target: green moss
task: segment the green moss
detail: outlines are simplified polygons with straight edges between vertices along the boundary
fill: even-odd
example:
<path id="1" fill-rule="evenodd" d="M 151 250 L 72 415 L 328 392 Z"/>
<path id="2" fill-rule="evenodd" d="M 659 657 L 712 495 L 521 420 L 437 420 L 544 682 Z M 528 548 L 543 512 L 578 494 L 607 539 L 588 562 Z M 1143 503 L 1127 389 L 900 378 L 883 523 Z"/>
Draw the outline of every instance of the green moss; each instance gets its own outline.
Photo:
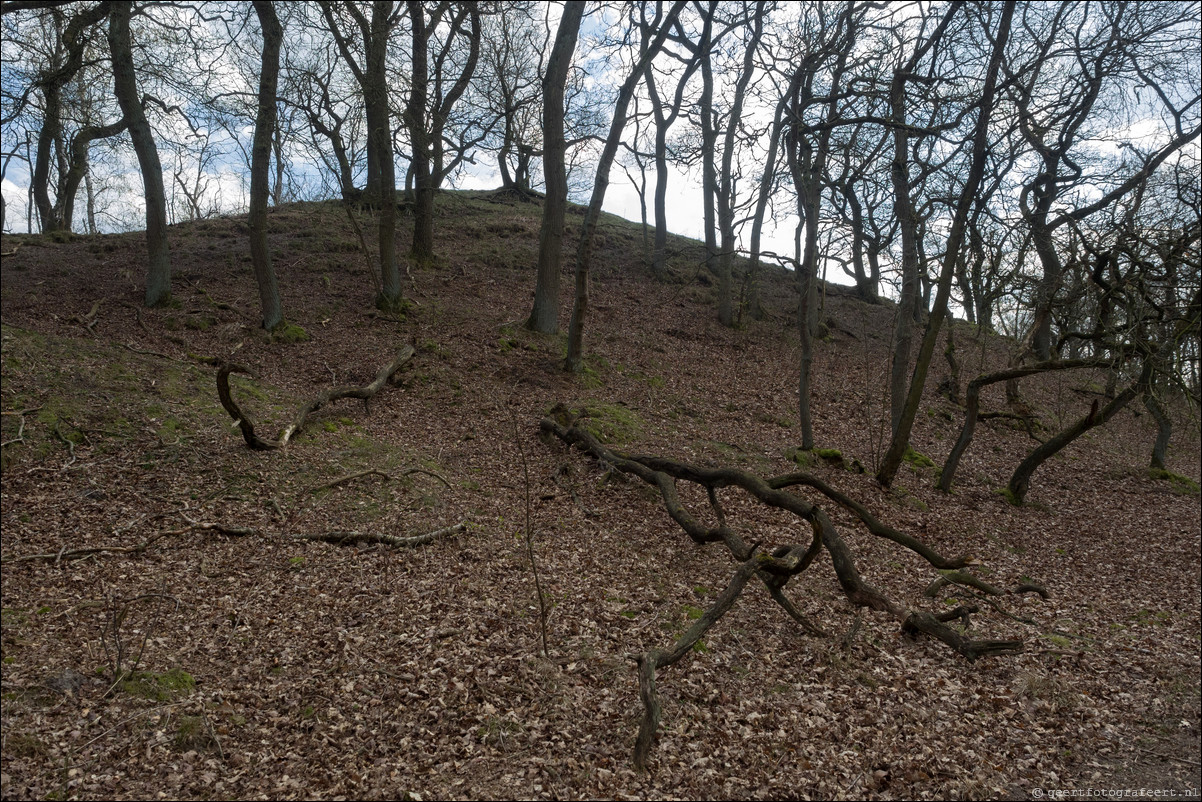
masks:
<path id="1" fill-rule="evenodd" d="M 994 491 L 999 495 L 1003 497 L 1008 503 L 1014 506 L 1022 506 L 1022 502 L 1018 498 L 1007 486 Z"/>
<path id="2" fill-rule="evenodd" d="M 296 324 L 290 323 L 284 323 L 272 331 L 271 336 L 272 341 L 280 343 L 291 344 L 308 341 L 310 338 L 304 328 Z"/>
<path id="3" fill-rule="evenodd" d="M 194 315 L 187 318 L 184 323 L 185 327 L 190 330 L 197 331 L 205 331 L 212 327 L 217 322 L 214 318 L 202 315 L 198 316 Z"/>
<path id="4" fill-rule="evenodd" d="M 704 615 L 704 611 L 702 608 L 687 604 L 683 608 L 687 618 L 691 620 L 695 620 L 699 619 Z"/>
<path id="5" fill-rule="evenodd" d="M 1187 477 L 1162 469 L 1153 468 L 1149 470 L 1149 475 L 1151 479 L 1159 481 L 1168 481 L 1175 492 L 1190 495 L 1199 495 L 1200 491 L 1200 485 Z"/>
<path id="6" fill-rule="evenodd" d="M 798 448 L 789 448 L 784 453 L 785 458 L 790 461 L 803 468 L 812 467 L 815 463 L 815 456 L 812 452 Z"/>
<path id="7" fill-rule="evenodd" d="M 931 468 L 935 467 L 934 461 L 911 447 L 907 446 L 903 456 L 903 460 L 914 467 L 921 468 Z"/>
<path id="8" fill-rule="evenodd" d="M 134 696 L 158 702 L 167 702 L 179 697 L 190 694 L 195 688 L 195 679 L 189 674 L 181 669 L 176 668 L 163 673 L 145 671 L 131 673 L 120 683 L 122 690 Z"/>
<path id="9" fill-rule="evenodd" d="M 584 409 L 585 414 L 579 421 L 580 425 L 600 441 L 609 444 L 621 444 L 633 439 L 641 432 L 643 424 L 642 419 L 635 413 L 623 405 L 601 402 L 586 402 Z"/>

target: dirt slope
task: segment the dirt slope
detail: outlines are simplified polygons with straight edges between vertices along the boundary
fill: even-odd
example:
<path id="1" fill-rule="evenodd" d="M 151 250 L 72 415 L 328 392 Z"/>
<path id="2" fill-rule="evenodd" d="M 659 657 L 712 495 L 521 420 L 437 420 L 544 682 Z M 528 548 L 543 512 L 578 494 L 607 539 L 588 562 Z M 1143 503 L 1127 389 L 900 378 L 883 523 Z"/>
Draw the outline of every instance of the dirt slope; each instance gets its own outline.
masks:
<path id="1" fill-rule="evenodd" d="M 825 299 L 829 334 L 817 349 L 813 406 L 818 443 L 869 469 L 864 475 L 819 461 L 809 469 L 868 506 L 877 517 L 945 552 L 975 554 L 985 579 L 1007 587 L 1029 578 L 1046 584 L 1051 599 L 1007 597 L 971 619 L 975 637 L 1024 638 L 1026 654 L 969 664 L 937 642 L 904 638 L 891 618 L 853 612 L 822 561 L 788 586 L 793 602 L 835 637 L 807 638 L 762 591 L 750 590 L 689 658 L 659 675 L 663 723 L 649 773 L 636 775 L 629 763 L 640 707 L 632 654 L 671 644 L 727 584 L 734 566 L 723 550 L 693 546 L 647 490 L 538 435 L 538 421 L 555 402 L 583 408 L 613 448 L 777 475 L 795 468 L 797 345 L 790 320 L 797 294 L 782 274 L 766 290 L 772 318 L 731 331 L 719 327 L 693 242 L 677 241 L 672 283 L 654 284 L 641 265 L 639 228 L 610 219 L 603 228 L 583 377 L 559 372 L 564 339 L 527 334 L 517 324 L 530 310 L 539 207 L 477 194 L 446 194 L 439 200 L 439 265 L 411 272 L 403 321 L 371 314 L 374 282 L 344 211 L 335 204 L 286 207 L 271 214 L 276 264 L 295 343 L 259 333 L 243 221 L 207 220 L 173 228 L 174 305 L 141 311 L 139 235 L 78 238 L 60 244 L 5 237 L 3 265 L 3 770 L 3 798 L 611 797 L 622 798 L 1027 798 L 1044 789 L 1199 789 L 1200 514 L 1196 494 L 1145 472 L 1154 426 L 1133 407 L 1037 472 L 1027 507 L 1013 508 L 996 493 L 1034 440 L 1002 420 L 983 425 L 961 464 L 954 496 L 937 493 L 933 468 L 909 465 L 889 492 L 869 478 L 885 443 L 887 358 L 893 307 L 864 305 L 834 291 Z M 212 360 L 234 357 L 257 375 L 235 380 L 234 395 L 270 437 L 302 402 L 337 384 L 367 384 L 406 342 L 418 349 L 398 388 L 324 409 L 285 451 L 250 452 L 217 401 Z M 900 602 L 937 611 L 971 599 L 963 592 L 922 598 L 936 572 L 816 497 L 836 520 L 868 579 Z M 1105 378 L 1077 372 L 1023 385 L 1024 396 L 1048 428 L 1086 413 Z M 794 523 L 729 490 L 722 498 L 734 525 L 766 548 L 801 538 Z M 935 394 L 940 365 L 914 435 L 914 447 L 940 464 L 958 433 L 960 410 Z M 333 545 L 295 537 L 337 531 L 417 535 L 466 521 L 467 529 L 415 550 Z M 966 378 L 1006 362 L 1008 342 L 960 324 L 956 339 Z M 523 451 L 530 476 L 531 532 L 548 608 L 549 655 L 542 657 L 536 599 L 526 548 Z M 1181 421 L 1169 456 L 1172 471 L 1199 481 L 1198 422 Z M 116 663 L 144 673 L 113 687 Z"/>

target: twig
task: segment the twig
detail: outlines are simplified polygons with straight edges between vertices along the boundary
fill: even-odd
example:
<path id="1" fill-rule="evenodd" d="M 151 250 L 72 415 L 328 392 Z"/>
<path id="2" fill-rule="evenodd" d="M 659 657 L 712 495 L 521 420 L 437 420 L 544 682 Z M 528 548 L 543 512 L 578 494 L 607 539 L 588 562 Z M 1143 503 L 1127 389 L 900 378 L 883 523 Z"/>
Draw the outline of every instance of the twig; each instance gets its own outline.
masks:
<path id="1" fill-rule="evenodd" d="M 396 477 L 377 469 L 369 469 L 360 472 L 341 477 L 326 483 L 307 489 L 304 493 L 309 494 L 316 493 L 322 490 L 332 488 L 363 477 L 374 475 L 379 476 L 392 482 Z M 450 490 L 451 484 L 440 474 L 421 468 L 410 468 L 401 472 L 399 476 L 407 476 L 414 473 L 421 473 L 438 479 Z"/>
<path id="2" fill-rule="evenodd" d="M 527 550 L 527 554 L 531 567 L 539 605 L 540 627 L 544 658 L 549 656 L 546 616 L 546 602 L 541 587 L 541 583 L 536 563 L 531 525 L 531 489 L 528 462 L 521 439 L 516 417 L 511 410 L 511 421 L 513 426 L 515 439 L 522 462 L 525 493 L 525 535 Z"/>
<path id="3" fill-rule="evenodd" d="M 17 443 L 24 443 L 23 432 L 25 424 L 24 415 L 39 411 L 42 407 L 38 407 L 19 411 L 6 411 L 2 413 L 5 416 L 15 416 L 19 418 L 19 427 L 17 435 L 15 438 L 4 442 L 0 444 L 0 448 Z"/>
<path id="4" fill-rule="evenodd" d="M 1156 752 L 1136 746 L 1137 750 L 1156 757 L 1166 760 L 1178 762 L 1187 765 L 1196 766 L 1202 766 L 1200 762 L 1174 756 L 1164 754 Z"/>
<path id="5" fill-rule="evenodd" d="M 255 534 L 255 530 L 251 528 L 232 528 L 219 523 L 203 522 L 194 522 L 186 518 L 189 522 L 188 526 L 178 529 L 157 533 L 138 545 L 125 547 L 103 547 L 81 548 L 68 550 L 64 547 L 61 551 L 11 557 L 7 556 L 0 558 L 6 563 L 15 563 L 35 561 L 52 561 L 56 563 L 64 559 L 73 559 L 81 556 L 106 554 L 141 554 L 157 541 L 166 537 L 178 536 L 193 531 L 212 531 L 231 536 L 247 536 Z"/>

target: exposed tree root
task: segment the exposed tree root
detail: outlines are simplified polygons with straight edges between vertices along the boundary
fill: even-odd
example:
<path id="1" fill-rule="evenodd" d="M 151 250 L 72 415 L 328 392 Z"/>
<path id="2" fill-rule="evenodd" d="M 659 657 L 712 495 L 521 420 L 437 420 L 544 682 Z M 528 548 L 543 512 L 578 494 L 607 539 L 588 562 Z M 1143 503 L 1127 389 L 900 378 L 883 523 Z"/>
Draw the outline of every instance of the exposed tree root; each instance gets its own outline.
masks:
<path id="1" fill-rule="evenodd" d="M 539 425 L 544 436 L 553 436 L 584 451 L 613 470 L 634 475 L 658 489 L 667 512 L 695 543 L 722 542 L 740 564 L 727 588 L 711 606 L 668 651 L 653 650 L 636 657 L 643 711 L 633 759 L 637 768 L 645 769 L 661 714 L 655 690 L 655 671 L 682 660 L 710 627 L 729 611 L 751 578 L 758 577 L 785 611 L 810 634 L 825 635 L 821 629 L 807 620 L 782 592 L 788 581 L 808 568 L 823 550 L 830 556 L 841 589 L 853 605 L 887 613 L 901 622 L 904 633 L 925 633 L 939 640 L 972 662 L 984 656 L 1019 653 L 1024 649 L 1022 640 L 970 640 L 945 622 L 957 619 L 966 622 L 977 607 L 963 607 L 938 615 L 897 604 L 861 578 L 850 550 L 824 511 L 786 488 L 806 484 L 855 513 L 872 534 L 893 541 L 924 557 L 948 579 L 974 585 L 975 577 L 957 569 L 976 563 L 969 557 L 946 559 L 921 542 L 878 521 L 864 507 L 813 476 L 796 473 L 768 479 L 734 468 L 704 468 L 661 457 L 625 455 L 606 448 L 584 428 L 575 425 L 578 417 L 559 404 Z M 811 542 L 777 546 L 771 553 L 761 550 L 758 544 L 748 545 L 728 523 L 717 491 L 736 486 L 768 506 L 787 511 L 809 524 L 812 534 Z M 707 526 L 680 502 L 676 482 L 689 481 L 704 487 L 717 526 Z M 1042 588 L 1031 584 L 1013 592 L 1033 591 L 1047 597 Z"/>
<path id="2" fill-rule="evenodd" d="M 387 384 L 394 383 L 393 377 L 413 356 L 416 350 L 410 345 L 406 345 L 392 362 L 381 369 L 371 383 L 362 387 L 344 386 L 332 388 L 301 407 L 292 421 L 282 432 L 276 441 L 265 439 L 256 434 L 254 424 L 232 398 L 228 377 L 232 373 L 254 375 L 248 368 L 225 362 L 217 372 L 217 383 L 218 395 L 223 407 L 237 423 L 248 446 L 255 450 L 271 450 L 283 447 L 297 434 L 301 431 L 309 415 L 326 405 L 342 398 L 358 398 L 367 402 Z"/>
<path id="3" fill-rule="evenodd" d="M 940 570 L 941 576 L 932 582 L 923 593 L 928 598 L 935 598 L 940 590 L 948 584 L 955 584 L 972 588 L 991 596 L 998 596 L 1010 594 L 1020 595 L 1024 593 L 1035 593 L 1045 600 L 1049 598 L 1048 591 L 1041 585 L 1031 582 L 1021 583 L 1014 588 L 1008 591 L 995 587 L 977 577 L 962 571 L 948 570 Z"/>

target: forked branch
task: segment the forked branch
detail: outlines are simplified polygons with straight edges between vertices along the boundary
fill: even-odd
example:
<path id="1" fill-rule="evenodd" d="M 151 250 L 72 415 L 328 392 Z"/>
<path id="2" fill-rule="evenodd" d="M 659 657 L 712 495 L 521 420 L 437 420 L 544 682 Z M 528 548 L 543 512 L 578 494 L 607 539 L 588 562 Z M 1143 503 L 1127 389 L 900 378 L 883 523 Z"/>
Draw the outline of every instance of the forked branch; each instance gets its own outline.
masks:
<path id="1" fill-rule="evenodd" d="M 253 375 L 250 370 L 242 366 L 225 362 L 219 369 L 217 375 L 218 396 L 223 407 L 237 423 L 248 446 L 255 450 L 271 450 L 283 447 L 302 430 L 309 416 L 319 409 L 337 400 L 345 398 L 360 398 L 366 403 L 386 385 L 395 383 L 394 376 L 408 363 L 415 353 L 413 346 L 406 345 L 392 362 L 382 368 L 371 383 L 361 387 L 343 386 L 332 388 L 301 407 L 291 422 L 275 440 L 266 439 L 256 434 L 254 423 L 233 399 L 228 378 L 231 373 Z"/>

